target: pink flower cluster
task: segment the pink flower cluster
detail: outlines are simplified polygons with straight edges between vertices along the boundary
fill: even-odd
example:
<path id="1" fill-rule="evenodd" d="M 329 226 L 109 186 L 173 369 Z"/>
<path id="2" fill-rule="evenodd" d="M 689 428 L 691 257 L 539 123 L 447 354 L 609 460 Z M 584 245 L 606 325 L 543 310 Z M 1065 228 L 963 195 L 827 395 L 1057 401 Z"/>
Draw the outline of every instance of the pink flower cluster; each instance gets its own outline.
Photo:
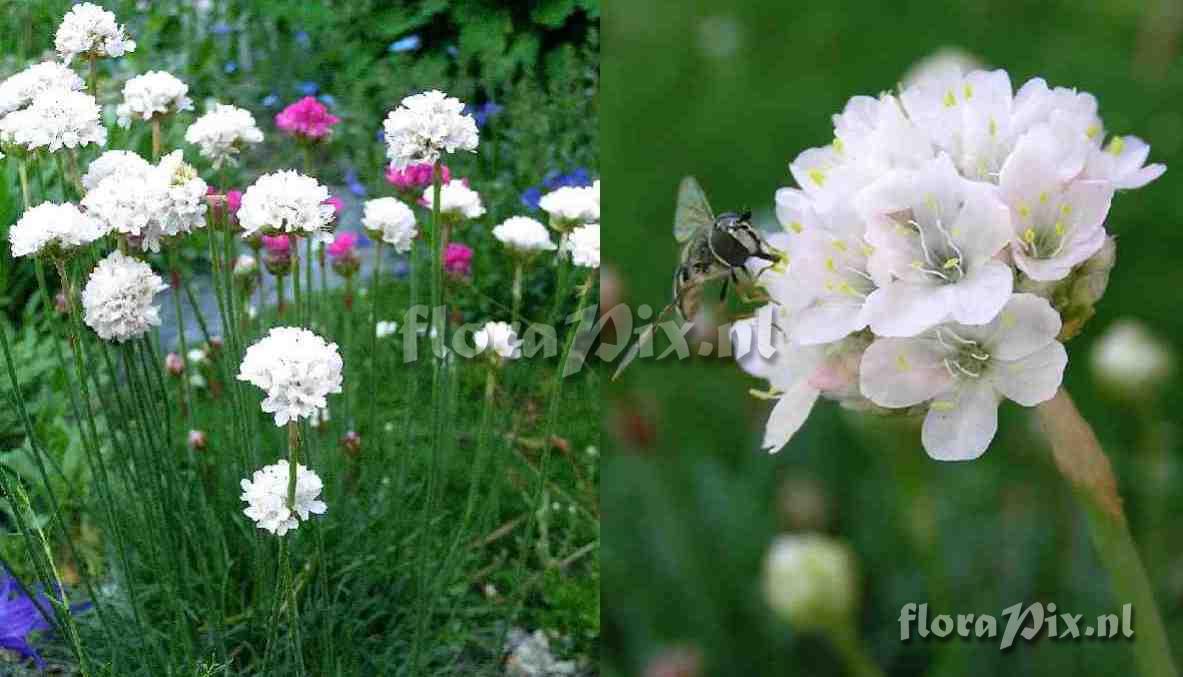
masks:
<path id="1" fill-rule="evenodd" d="M 318 140 L 328 135 L 331 131 L 331 127 L 340 122 L 340 118 L 329 113 L 327 108 L 313 96 L 307 96 L 287 106 L 275 116 L 275 122 L 278 128 L 287 134 L 313 140 Z"/>
<path id="2" fill-rule="evenodd" d="M 433 165 L 429 163 L 421 163 L 406 166 L 402 169 L 397 169 L 392 166 L 387 168 L 386 177 L 387 181 L 399 191 L 410 192 L 416 192 L 432 184 Z M 451 180 L 451 172 L 447 166 L 441 164 L 441 182 L 445 184 Z"/>
<path id="3" fill-rule="evenodd" d="M 471 271 L 471 262 L 473 255 L 473 250 L 469 247 L 463 244 L 457 243 L 448 243 L 443 254 L 443 265 L 446 272 L 455 277 L 467 277 Z"/>
<path id="4" fill-rule="evenodd" d="M 358 244 L 359 240 L 357 233 L 350 231 L 341 231 L 336 234 L 333 241 L 326 249 L 329 256 L 333 258 L 337 258 L 353 254 Z"/>

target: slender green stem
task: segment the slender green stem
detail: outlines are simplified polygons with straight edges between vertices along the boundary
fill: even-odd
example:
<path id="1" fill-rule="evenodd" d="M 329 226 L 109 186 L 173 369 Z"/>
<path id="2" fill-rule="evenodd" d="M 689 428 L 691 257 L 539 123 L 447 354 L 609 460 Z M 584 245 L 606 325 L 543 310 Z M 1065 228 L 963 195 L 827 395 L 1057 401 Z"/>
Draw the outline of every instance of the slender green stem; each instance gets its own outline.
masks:
<path id="1" fill-rule="evenodd" d="M 1037 412 L 1049 441 L 1056 466 L 1072 487 L 1085 513 L 1095 549 L 1110 577 L 1116 604 L 1130 604 L 1137 611 L 1139 622 L 1136 638 L 1130 644 L 1139 675 L 1172 677 L 1178 674 L 1149 579 L 1127 525 L 1112 468 L 1091 427 L 1082 417 L 1066 391 L 1062 389 L 1051 399 L 1037 406 Z"/>
<path id="2" fill-rule="evenodd" d="M 370 393 L 367 421 L 367 434 L 377 439 L 378 431 L 376 424 L 377 383 L 380 377 L 378 372 L 377 359 L 377 325 L 379 310 L 380 267 L 381 268 L 383 241 L 377 237 L 374 241 L 374 256 L 370 290 L 370 302 L 369 341 L 370 345 L 369 358 L 372 362 L 369 375 Z"/>
<path id="3" fill-rule="evenodd" d="M 293 303 L 295 307 L 298 322 L 305 327 L 307 326 L 307 318 L 304 313 L 304 308 L 302 300 L 300 280 L 301 272 L 299 266 L 300 259 L 299 254 L 299 241 L 292 235 L 288 234 L 291 260 L 290 275 L 292 279 Z"/>
<path id="4" fill-rule="evenodd" d="M 151 120 L 151 129 L 152 155 L 154 163 L 159 161 L 161 153 L 161 121 L 160 116 L 154 115 Z"/>
<path id="5" fill-rule="evenodd" d="M 314 263 L 313 254 L 313 238 L 308 236 L 305 240 L 305 247 L 306 295 L 304 313 L 305 320 L 303 324 L 307 327 L 311 327 L 312 321 L 312 308 L 314 296 L 313 283 L 313 267 Z"/>
<path id="6" fill-rule="evenodd" d="M 299 425 L 297 420 L 294 419 L 289 421 L 288 426 L 289 470 L 288 499 L 288 508 L 294 510 L 295 505 L 295 497 L 297 485 L 297 470 L 299 461 L 300 445 Z"/>
<path id="7" fill-rule="evenodd" d="M 88 93 L 97 100 L 98 96 L 98 76 L 97 55 L 92 51 L 88 53 L 89 72 L 88 77 Z"/>
<path id="8" fill-rule="evenodd" d="M 842 658 L 849 674 L 853 677 L 883 677 L 884 673 L 867 655 L 863 644 L 851 626 L 833 630 L 829 635 L 832 644 Z"/>
<path id="9" fill-rule="evenodd" d="M 512 292 L 512 306 L 511 321 L 517 323 L 520 319 L 520 311 L 522 302 L 523 284 L 524 262 L 519 256 L 515 261 L 515 265 Z"/>
<path id="10" fill-rule="evenodd" d="M 23 206 L 25 211 L 29 210 L 31 205 L 27 166 L 28 159 L 22 155 L 18 165 L 18 170 L 22 194 Z"/>
<path id="11" fill-rule="evenodd" d="M 181 391 L 184 399 L 181 409 L 185 420 L 192 420 L 195 414 L 192 410 L 195 404 L 192 394 L 189 373 L 189 353 L 186 333 L 187 327 L 185 321 L 181 300 L 181 273 L 178 254 L 179 243 L 170 243 L 168 250 L 168 257 L 171 270 L 171 277 L 172 297 L 175 312 L 182 369 L 181 377 L 182 383 Z"/>

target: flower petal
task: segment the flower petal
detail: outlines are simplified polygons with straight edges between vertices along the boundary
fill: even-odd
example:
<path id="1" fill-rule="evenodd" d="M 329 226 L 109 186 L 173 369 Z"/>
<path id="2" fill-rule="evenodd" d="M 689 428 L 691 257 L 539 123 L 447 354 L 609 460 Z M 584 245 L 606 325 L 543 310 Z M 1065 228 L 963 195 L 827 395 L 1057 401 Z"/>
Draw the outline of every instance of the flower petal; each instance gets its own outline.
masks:
<path id="1" fill-rule="evenodd" d="M 859 370 L 861 393 L 880 406 L 895 408 L 912 406 L 928 400 L 946 390 L 952 382 L 952 378 L 943 363 L 944 350 L 937 341 L 925 338 L 883 338 L 875 341 L 864 353 Z"/>
<path id="2" fill-rule="evenodd" d="M 991 379 L 999 392 L 1006 397 L 1024 406 L 1033 406 L 1053 397 L 1061 384 L 1067 361 L 1066 351 L 1062 344 L 1054 340 L 1051 344 L 1021 359 L 1013 361 L 1000 361 L 990 369 Z"/>
<path id="3" fill-rule="evenodd" d="M 1051 343 L 1059 333 L 1062 325 L 1060 316 L 1046 299 L 1027 293 L 1012 294 L 1000 315 L 991 323 L 992 334 L 985 340 L 987 350 L 995 359 L 1011 361 L 1017 360 L 1032 354 Z"/>
<path id="4" fill-rule="evenodd" d="M 773 409 L 767 423 L 762 447 L 771 453 L 775 453 L 785 446 L 806 420 L 819 395 L 819 390 L 810 385 L 805 381 L 801 381 L 782 395 Z"/>
<path id="5" fill-rule="evenodd" d="M 792 336 L 792 340 L 802 345 L 810 345 L 828 343 L 839 340 L 850 334 L 863 328 L 866 324 L 862 304 L 845 302 L 819 301 L 813 305 L 797 313 Z"/>
<path id="6" fill-rule="evenodd" d="M 953 293 L 953 317 L 962 324 L 973 325 L 985 324 L 997 316 L 1010 297 L 1013 287 L 1013 274 L 1009 266 L 997 261 L 991 261 L 978 268 L 970 271 L 966 278 L 952 287 Z"/>
<path id="7" fill-rule="evenodd" d="M 925 449 L 932 458 L 945 461 L 972 460 L 982 455 L 989 445 L 997 430 L 997 412 L 1000 398 L 989 382 L 975 381 L 949 391 L 946 395 L 934 400 L 922 426 L 922 442 Z"/>
<path id="8" fill-rule="evenodd" d="M 896 281 L 876 290 L 869 295 L 866 302 L 867 319 L 874 333 L 881 336 L 892 337 L 913 336 L 943 321 L 948 317 L 953 304 L 952 287 L 913 284 L 901 281 Z"/>

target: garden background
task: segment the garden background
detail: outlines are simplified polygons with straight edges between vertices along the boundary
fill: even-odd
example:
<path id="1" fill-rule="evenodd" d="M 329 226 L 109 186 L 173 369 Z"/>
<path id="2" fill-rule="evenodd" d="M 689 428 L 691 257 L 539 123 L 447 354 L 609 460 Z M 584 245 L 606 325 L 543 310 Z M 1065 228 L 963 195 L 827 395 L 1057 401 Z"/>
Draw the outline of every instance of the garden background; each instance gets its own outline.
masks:
<path id="1" fill-rule="evenodd" d="M 503 368 L 497 387 L 499 408 L 488 420 L 498 503 L 481 504 L 472 525 L 464 514 L 474 452 L 481 450 L 482 372 L 461 370 L 450 396 L 450 440 L 441 454 L 429 453 L 414 425 L 428 410 L 426 390 L 401 387 L 431 371 L 426 365 L 404 366 L 395 350 L 368 351 L 354 338 L 354 366 L 346 356 L 346 380 L 380 379 L 376 401 L 355 397 L 382 413 L 371 429 L 362 414 L 336 411 L 311 434 L 329 486 L 344 491 L 330 510 L 335 526 L 314 532 L 319 558 L 297 577 L 310 589 L 301 605 L 305 666 L 310 674 L 501 674 L 512 629 L 547 631 L 552 651 L 588 675 L 598 670 L 599 605 L 598 520 L 599 376 L 588 369 L 558 387 L 556 358 L 540 367 L 526 359 Z M 437 88 L 468 103 L 481 128 L 479 153 L 448 156 L 445 164 L 479 191 L 488 212 L 454 238 L 473 248 L 472 275 L 451 294 L 464 322 L 507 319 L 513 268 L 491 227 L 518 213 L 546 221 L 537 198 L 560 185 L 590 184 L 598 175 L 599 3 L 595 0 L 554 0 L 519 6 L 478 0 L 453 2 L 122 1 L 99 2 L 114 13 L 139 45 L 134 53 L 101 63 L 100 102 L 106 105 L 111 148 L 132 148 L 149 157 L 147 125 L 118 129 L 112 114 L 123 80 L 151 69 L 168 70 L 187 83 L 195 109 L 165 122 L 165 149 L 184 148 L 187 161 L 206 168 L 183 138 L 185 127 L 214 100 L 250 109 L 266 136 L 228 175 L 233 188 L 244 189 L 261 173 L 295 167 L 310 171 L 345 204 L 335 228 L 360 232 L 363 200 L 395 194 L 384 178 L 387 161 L 380 131 L 384 116 L 410 93 Z M 102 531 L 77 419 L 53 344 L 54 311 L 43 304 L 31 260 L 13 260 L 6 245 L 0 255 L 0 324 L 13 342 L 14 362 L 34 426 L 60 472 L 77 558 L 50 529 L 50 547 L 75 600 L 80 570 L 90 571 L 114 600 L 130 573 L 115 566 L 111 540 Z M 229 559 L 192 580 L 164 578 L 146 594 L 170 616 L 144 636 L 131 623 L 113 636 L 89 611 L 77 614 L 83 644 L 97 665 L 112 659 L 116 674 L 238 674 L 239 667 L 269 665 L 270 674 L 297 674 L 294 663 L 267 664 L 260 656 L 267 620 L 248 606 L 215 619 L 192 595 L 241 573 Z M 52 55 L 54 31 L 72 2 L 3 0 L 0 4 L 0 77 Z M 49 524 L 46 496 L 38 494 L 30 449 L 7 376 L 0 379 L 0 462 L 25 482 L 38 526 Z M 284 106 L 312 95 L 343 120 L 307 160 L 272 120 Z M 382 320 L 401 320 L 413 288 L 407 258 L 391 254 L 383 261 Z M 522 314 L 537 320 L 575 310 L 575 294 L 556 300 L 554 275 L 528 275 Z M 0 240 L 21 212 L 16 161 L 0 160 Z M 200 289 L 211 273 L 204 233 L 184 245 L 184 272 Z M 369 332 L 369 313 L 338 313 L 319 328 L 335 339 Z M 0 543 L 0 553 L 14 573 L 32 583 L 23 540 L 12 534 Z M 37 645 L 51 665 L 77 668 L 61 636 Z M 238 505 L 225 515 L 227 540 L 257 538 Z M 171 442 L 192 482 L 203 464 L 180 436 Z M 161 309 L 163 351 L 177 350 L 169 291 Z M 437 496 L 424 505 L 423 478 L 431 467 L 443 472 Z M 61 182 L 48 162 L 34 184 L 51 197 Z M 343 308 L 339 282 L 316 308 Z M 361 455 L 340 442 L 350 430 L 361 434 Z M 281 454 L 281 435 L 271 430 L 263 445 Z M 2 521 L 10 532 L 15 520 L 8 501 Z M 426 287 L 426 259 L 420 261 L 420 294 Z M 162 257 L 149 257 L 158 273 L 167 270 Z M 201 492 L 190 487 L 175 511 Z M 358 308 L 368 309 L 367 289 L 359 291 Z M 103 374 L 92 377 L 100 389 L 112 385 Z M 439 514 L 425 514 L 420 506 L 435 504 Z M 19 667 L 0 662 L 0 674 Z M 428 535 L 439 543 L 418 548 Z"/>
<path id="2" fill-rule="evenodd" d="M 1000 653 L 997 640 L 899 641 L 899 611 L 906 602 L 930 602 L 931 613 L 992 613 L 1019 602 L 1049 602 L 1087 618 L 1119 608 L 1091 545 L 1084 519 L 1052 460 L 1032 413 L 1011 403 L 1002 407 L 999 434 L 984 457 L 970 463 L 937 463 L 924 454 L 915 428 L 848 414 L 832 403 L 819 404 L 791 444 L 772 457 L 758 449 L 770 404 L 747 395 L 764 384 L 743 374 L 731 360 L 636 361 L 621 382 L 606 387 L 603 475 L 605 674 L 749 675 L 843 675 L 842 663 L 826 640 L 795 632 L 771 613 L 759 592 L 762 559 L 773 536 L 786 531 L 822 531 L 849 543 L 861 568 L 859 628 L 872 659 L 890 675 L 1132 675 L 1128 641 L 1035 641 Z M 1114 463 L 1126 509 L 1177 656 L 1183 651 L 1183 541 L 1177 516 L 1183 505 L 1179 406 L 1183 385 L 1178 378 L 1123 400 L 1106 390 L 1089 363 L 1098 338 L 1121 318 L 1138 318 L 1177 355 L 1183 347 L 1180 170 L 1183 166 L 1183 62 L 1180 53 L 1183 10 L 1176 1 L 784 3 L 771 0 L 733 3 L 639 1 L 607 5 L 603 68 L 606 81 L 602 152 L 612 175 L 605 246 L 624 303 L 659 307 L 667 302 L 678 251 L 671 234 L 676 187 L 683 174 L 698 177 L 717 212 L 750 205 L 762 226 L 776 228 L 771 199 L 776 188 L 792 184 L 787 165 L 799 152 L 831 140 L 831 116 L 853 95 L 892 90 L 912 64 L 943 47 L 956 47 L 1009 72 L 1015 87 L 1032 77 L 1094 93 L 1109 132 L 1140 135 L 1152 146 L 1150 161 L 1168 164 L 1166 176 L 1142 190 L 1123 193 L 1113 203 L 1107 225 L 1118 238 L 1117 264 L 1096 316 L 1068 346 L 1070 360 L 1065 384 Z"/>

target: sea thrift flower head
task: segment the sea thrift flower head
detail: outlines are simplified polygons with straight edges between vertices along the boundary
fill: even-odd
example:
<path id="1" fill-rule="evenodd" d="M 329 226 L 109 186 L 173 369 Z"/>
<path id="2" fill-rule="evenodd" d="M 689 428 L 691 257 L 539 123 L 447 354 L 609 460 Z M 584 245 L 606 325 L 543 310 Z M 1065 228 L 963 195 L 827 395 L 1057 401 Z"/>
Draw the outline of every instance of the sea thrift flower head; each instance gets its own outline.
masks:
<path id="1" fill-rule="evenodd" d="M 504 360 L 518 359 L 521 355 L 521 342 L 510 324 L 503 322 L 488 322 L 480 329 L 475 332 L 473 338 L 475 346 L 478 352 L 489 356 L 498 364 Z"/>
<path id="2" fill-rule="evenodd" d="M 204 431 L 198 430 L 189 430 L 187 438 L 187 442 L 188 446 L 191 451 L 202 451 L 206 449 L 207 445 L 207 437 Z"/>
<path id="3" fill-rule="evenodd" d="M 1146 325 L 1135 319 L 1122 319 L 1112 325 L 1099 337 L 1090 354 L 1091 365 L 1096 379 L 1108 390 L 1126 399 L 1138 400 L 1156 392 L 1158 388 L 1169 382 L 1174 373 L 1175 360 L 1168 344 L 1152 333 Z"/>
<path id="4" fill-rule="evenodd" d="M 417 194 L 425 188 L 432 185 L 433 179 L 433 165 L 429 163 L 410 164 L 400 168 L 393 165 L 388 166 L 386 173 L 386 180 L 400 192 Z M 452 175 L 447 165 L 440 164 L 441 182 L 445 184 L 451 181 Z"/>
<path id="5" fill-rule="evenodd" d="M 327 247 L 327 252 L 330 257 L 333 269 L 340 275 L 347 278 L 351 277 L 360 269 L 361 263 L 357 253 L 357 248 L 359 237 L 356 233 L 348 231 L 338 232 L 332 244 Z"/>
<path id="6" fill-rule="evenodd" d="M 572 230 L 566 243 L 566 251 L 570 254 L 573 265 L 590 268 L 600 268 L 600 227 L 598 223 L 579 227 Z"/>
<path id="7" fill-rule="evenodd" d="M 92 273 L 82 293 L 85 321 L 103 340 L 113 340 L 121 343 L 142 336 L 149 329 L 160 324 L 159 310 L 153 303 L 154 294 L 168 287 L 163 280 L 153 272 L 148 264 L 128 256 L 116 250 L 100 261 Z"/>
<path id="8" fill-rule="evenodd" d="M 440 212 L 442 217 L 455 223 L 463 219 L 475 219 L 485 214 L 485 210 L 479 194 L 473 190 L 462 180 L 455 179 L 441 186 Z M 429 187 L 424 190 L 421 202 L 427 209 L 432 209 L 434 204 L 434 187 Z"/>
<path id="9" fill-rule="evenodd" d="M 576 225 L 600 221 L 599 189 L 588 186 L 581 187 L 565 186 L 543 195 L 538 204 L 550 217 L 550 227 L 565 233 Z"/>
<path id="10" fill-rule="evenodd" d="M 291 170 L 282 170 L 261 176 L 247 189 L 242 198 L 242 203 L 237 213 L 238 220 L 246 236 L 259 232 L 270 234 L 286 233 L 299 236 L 309 237 L 326 242 L 331 241 L 332 237 L 328 230 L 335 215 L 333 207 L 325 202 L 329 197 L 328 190 L 315 179 Z"/>
<path id="11" fill-rule="evenodd" d="M 163 239 L 189 233 L 206 225 L 205 216 L 208 210 L 206 198 L 208 187 L 192 166 L 186 164 L 179 149 L 163 157 L 158 165 L 152 166 L 129 157 L 113 162 L 109 172 L 83 198 L 82 205 L 109 228 L 135 242 L 148 251 L 159 252 Z"/>
<path id="12" fill-rule="evenodd" d="M 109 150 L 104 152 L 96 159 L 90 163 L 85 174 L 82 178 L 83 187 L 87 192 L 94 190 L 103 179 L 110 175 L 124 173 L 135 174 L 149 171 L 153 165 L 134 152 L 122 150 Z"/>
<path id="13" fill-rule="evenodd" d="M 469 276 L 471 272 L 471 262 L 473 255 L 473 250 L 464 244 L 452 242 L 447 244 L 443 253 L 443 264 L 445 271 L 451 276 L 460 278 Z"/>
<path id="14" fill-rule="evenodd" d="M 81 55 L 92 55 L 98 57 L 119 57 L 126 53 L 135 51 L 136 43 L 128 37 L 124 26 L 118 24 L 113 13 L 91 3 L 80 3 L 73 6 L 63 19 L 55 35 L 55 49 L 68 64 L 75 57 Z"/>
<path id="15" fill-rule="evenodd" d="M 93 97 L 83 92 L 59 88 L 47 90 L 36 95 L 29 107 L 8 114 L 0 119 L 0 143 L 17 146 L 29 151 L 44 149 L 52 152 L 64 148 L 79 148 L 94 144 L 102 146 L 107 142 L 107 129 L 101 125 L 101 110 Z"/>
<path id="16" fill-rule="evenodd" d="M 510 218 L 493 228 L 493 236 L 508 247 L 514 253 L 523 256 L 529 256 L 544 251 L 554 251 L 558 246 L 551 240 L 549 231 L 543 224 L 529 217 L 516 216 Z"/>
<path id="17" fill-rule="evenodd" d="M 165 368 L 169 375 L 174 377 L 178 377 L 184 373 L 185 367 L 185 362 L 183 357 L 179 354 L 175 352 L 169 352 L 165 358 Z"/>
<path id="18" fill-rule="evenodd" d="M 200 154 L 211 162 L 215 168 L 219 168 L 224 164 L 236 164 L 238 154 L 248 145 L 262 143 L 263 135 L 250 111 L 237 107 L 223 104 L 215 104 L 213 108 L 199 118 L 186 129 L 185 142 L 198 146 Z"/>
<path id="19" fill-rule="evenodd" d="M 73 204 L 44 203 L 26 211 L 8 233 L 14 257 L 43 255 L 59 258 L 67 255 L 77 248 L 95 241 L 107 233 L 107 229 L 96 219 L 80 210 Z"/>
<path id="20" fill-rule="evenodd" d="M 0 116 L 24 108 L 32 103 L 36 96 L 46 91 L 55 89 L 82 90 L 84 86 L 82 78 L 67 66 L 55 61 L 46 61 L 28 67 L 0 83 Z"/>
<path id="21" fill-rule="evenodd" d="M 396 198 L 388 197 L 365 201 L 362 224 L 368 234 L 373 238 L 391 245 L 400 253 L 410 252 L 414 239 L 418 234 L 415 216 L 410 207 Z"/>
<path id="22" fill-rule="evenodd" d="M 262 405 L 263 411 L 274 415 L 276 425 L 281 426 L 300 418 L 306 418 L 327 407 L 327 395 L 342 392 L 342 360 L 335 343 L 329 343 L 307 329 L 288 327 L 272 328 L 269 334 L 248 348 L 240 368 L 238 379 L 249 382 L 263 389 L 267 396 Z"/>
<path id="23" fill-rule="evenodd" d="M 312 96 L 307 96 L 286 107 L 275 116 L 275 123 L 280 130 L 289 135 L 308 140 L 317 141 L 329 135 L 332 127 L 340 122 L 340 118 L 329 113 L 326 106 Z"/>
<path id="24" fill-rule="evenodd" d="M 464 103 L 437 90 L 433 90 L 404 98 L 399 107 L 389 113 L 384 123 L 384 131 L 388 157 L 393 167 L 400 168 L 419 163 L 433 164 L 445 153 L 453 153 L 459 150 L 475 152 L 478 142 L 477 126 L 472 116 L 464 114 Z"/>
<path id="25" fill-rule="evenodd" d="M 123 100 L 116 109 L 119 125 L 124 128 L 129 127 L 133 119 L 149 120 L 193 108 L 192 100 L 188 97 L 188 88 L 186 84 L 169 73 L 161 71 L 149 71 L 128 80 L 123 87 Z"/>
<path id="26" fill-rule="evenodd" d="M 312 515 L 320 515 L 326 513 L 327 505 L 318 498 L 323 488 L 323 481 L 304 465 L 297 465 L 295 494 L 293 502 L 289 503 L 289 481 L 290 467 L 286 458 L 254 472 L 250 480 L 241 480 L 242 493 L 240 499 L 248 504 L 243 513 L 255 522 L 257 527 L 281 537 L 299 526 L 300 521 L 308 521 Z"/>
<path id="27" fill-rule="evenodd" d="M 857 611 L 859 583 L 855 557 L 847 546 L 829 537 L 819 534 L 789 534 L 777 537 L 771 545 L 765 558 L 762 584 L 765 601 L 778 616 L 800 631 L 841 631 L 849 628 Z"/>

